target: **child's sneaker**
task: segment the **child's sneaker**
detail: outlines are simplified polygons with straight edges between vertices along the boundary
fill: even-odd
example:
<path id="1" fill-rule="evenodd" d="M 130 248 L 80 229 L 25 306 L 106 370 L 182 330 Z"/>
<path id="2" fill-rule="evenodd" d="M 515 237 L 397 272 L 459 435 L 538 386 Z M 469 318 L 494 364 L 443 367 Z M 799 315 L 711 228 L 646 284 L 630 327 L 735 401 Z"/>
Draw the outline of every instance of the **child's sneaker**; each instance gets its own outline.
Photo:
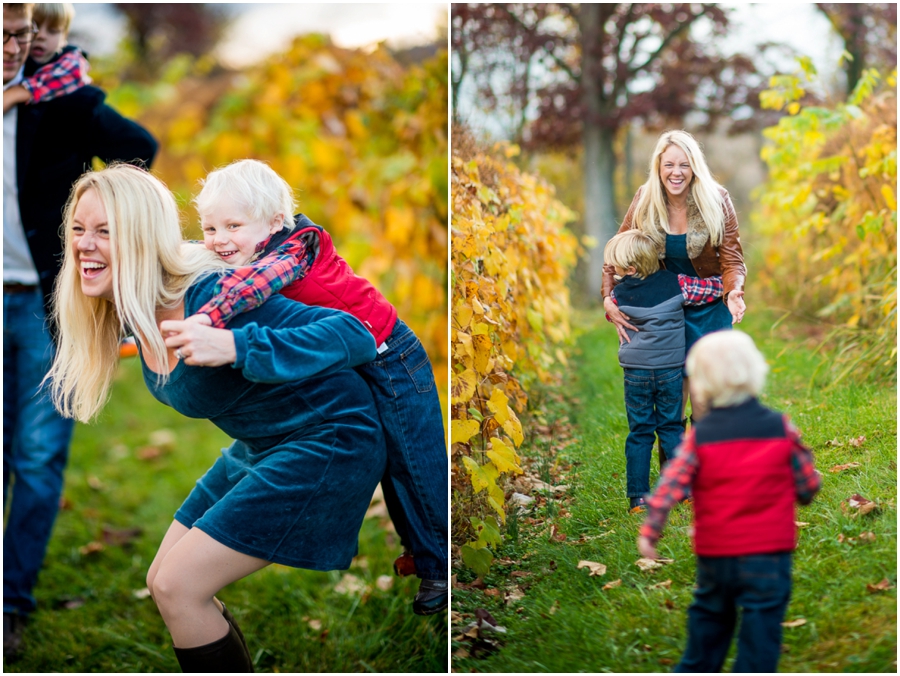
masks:
<path id="1" fill-rule="evenodd" d="M 648 511 L 645 500 L 643 497 L 630 497 L 629 500 L 629 514 L 637 514 Z"/>

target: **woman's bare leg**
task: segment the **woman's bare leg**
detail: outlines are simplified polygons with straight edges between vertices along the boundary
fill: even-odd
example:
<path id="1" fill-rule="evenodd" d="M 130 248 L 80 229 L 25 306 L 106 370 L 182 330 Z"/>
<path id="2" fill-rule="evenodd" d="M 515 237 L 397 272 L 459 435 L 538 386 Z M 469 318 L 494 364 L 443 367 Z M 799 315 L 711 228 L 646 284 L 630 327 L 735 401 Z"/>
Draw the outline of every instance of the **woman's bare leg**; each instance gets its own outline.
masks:
<path id="1" fill-rule="evenodd" d="M 178 521 L 173 520 L 162 541 L 148 571 L 146 580 L 148 589 L 152 592 L 155 578 L 161 563 L 165 558 L 171 548 L 185 535 L 189 532 L 189 529 Z"/>
<path id="2" fill-rule="evenodd" d="M 223 545 L 195 527 L 174 542 L 157 566 L 150 590 L 177 648 L 190 648 L 206 645 L 220 639 L 228 633 L 229 627 L 214 596 L 223 587 L 269 565 L 268 561 L 240 553 Z"/>

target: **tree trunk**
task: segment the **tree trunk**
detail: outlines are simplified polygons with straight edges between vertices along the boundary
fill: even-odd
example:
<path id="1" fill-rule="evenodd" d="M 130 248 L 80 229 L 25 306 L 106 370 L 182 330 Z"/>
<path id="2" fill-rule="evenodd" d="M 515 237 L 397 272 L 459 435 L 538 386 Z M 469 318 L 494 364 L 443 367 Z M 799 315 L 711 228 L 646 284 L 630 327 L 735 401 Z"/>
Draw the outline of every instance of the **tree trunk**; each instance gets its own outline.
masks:
<path id="1" fill-rule="evenodd" d="M 603 251 L 604 246 L 615 234 L 618 228 L 614 197 L 614 175 L 616 164 L 613 143 L 615 131 L 609 128 L 597 125 L 585 125 L 584 133 L 585 191 L 584 207 L 585 229 L 586 233 L 597 241 L 597 247 L 591 251 L 588 272 L 588 290 L 591 298 L 601 302 Z"/>
<path id="2" fill-rule="evenodd" d="M 585 187 L 583 216 L 586 234 L 596 240 L 597 246 L 589 252 L 587 279 L 589 297 L 596 302 L 602 301 L 601 291 L 602 283 L 603 248 L 617 230 L 614 196 L 614 174 L 616 161 L 613 147 L 614 129 L 604 115 L 604 95 L 600 44 L 604 36 L 601 13 L 601 5 L 583 3 L 580 7 L 579 18 L 582 46 L 582 86 L 585 115 L 583 122 L 584 172 Z"/>

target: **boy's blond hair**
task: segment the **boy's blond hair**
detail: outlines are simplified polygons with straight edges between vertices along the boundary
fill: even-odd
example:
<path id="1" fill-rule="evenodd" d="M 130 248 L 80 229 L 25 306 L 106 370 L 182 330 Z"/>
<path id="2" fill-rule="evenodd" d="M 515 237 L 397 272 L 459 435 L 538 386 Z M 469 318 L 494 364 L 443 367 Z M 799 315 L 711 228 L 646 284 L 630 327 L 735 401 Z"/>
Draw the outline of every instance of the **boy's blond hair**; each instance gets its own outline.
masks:
<path id="1" fill-rule="evenodd" d="M 296 204 L 291 186 L 267 164 L 258 160 L 247 159 L 236 161 L 225 167 L 212 171 L 206 178 L 201 180 L 202 189 L 193 201 L 201 217 L 212 209 L 215 204 L 226 198 L 231 198 L 252 220 L 269 222 L 279 214 L 283 214 L 283 226 L 290 231 L 294 225 L 293 216 Z"/>
<path id="2" fill-rule="evenodd" d="M 75 14 L 74 6 L 70 3 L 38 3 L 34 5 L 33 20 L 39 26 L 46 22 L 52 30 L 59 30 L 67 37 L 71 24 Z"/>
<path id="3" fill-rule="evenodd" d="M 634 266 L 636 270 L 635 277 L 643 279 L 659 270 L 659 262 L 655 246 L 651 238 L 639 230 L 629 230 L 613 237 L 607 244 L 604 250 L 604 263 L 623 269 Z"/>
<path id="4" fill-rule="evenodd" d="M 759 395 L 764 387 L 768 365 L 749 335 L 740 331 L 727 329 L 708 334 L 700 339 L 691 349 L 686 359 L 686 372 L 690 379 L 691 394 L 703 406 L 724 407 L 737 405 Z"/>

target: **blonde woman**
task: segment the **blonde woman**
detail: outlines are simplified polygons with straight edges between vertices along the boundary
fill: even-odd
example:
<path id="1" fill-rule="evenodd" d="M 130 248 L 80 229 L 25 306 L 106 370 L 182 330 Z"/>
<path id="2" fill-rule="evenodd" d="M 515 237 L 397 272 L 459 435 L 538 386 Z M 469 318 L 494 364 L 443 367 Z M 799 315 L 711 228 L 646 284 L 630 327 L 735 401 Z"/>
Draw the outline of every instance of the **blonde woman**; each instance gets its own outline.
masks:
<path id="1" fill-rule="evenodd" d="M 207 418 L 237 440 L 199 481 L 177 513 L 148 572 L 147 585 L 172 636 L 175 653 L 183 671 L 221 673 L 253 670 L 247 645 L 233 618 L 214 596 L 221 588 L 272 563 L 317 570 L 346 569 L 356 552 L 358 532 L 374 490 L 385 468 L 384 444 L 377 413 L 367 386 L 350 367 L 370 361 L 376 354 L 374 339 L 359 320 L 339 311 L 293 303 L 277 295 L 262 306 L 233 319 L 228 330 L 206 327 L 187 355 L 172 346 L 167 334 L 210 299 L 224 263 L 200 246 L 183 246 L 177 208 L 170 192 L 148 173 L 123 164 L 85 175 L 74 185 L 65 216 L 65 258 L 54 298 L 61 342 L 50 375 L 54 403 L 63 414 L 87 423 L 105 404 L 116 368 L 119 338 L 132 331 L 140 349 L 145 383 L 157 399 L 191 418 Z"/>
<path id="2" fill-rule="evenodd" d="M 745 311 L 743 296 L 746 273 L 740 241 L 738 221 L 728 191 L 714 180 L 697 141 L 686 131 L 674 130 L 661 134 L 652 155 L 648 180 L 637 192 L 619 230 L 640 229 L 652 239 L 660 262 L 668 271 L 703 278 L 721 275 L 724 286 L 724 303 L 685 307 L 685 346 L 686 352 L 702 336 L 741 321 Z M 631 342 L 626 330 L 638 330 L 618 308 L 609 296 L 614 284 L 614 268 L 604 264 L 603 287 L 604 307 L 611 321 L 616 325 L 621 342 Z M 684 378 L 682 416 L 688 399 L 688 378 Z"/>

